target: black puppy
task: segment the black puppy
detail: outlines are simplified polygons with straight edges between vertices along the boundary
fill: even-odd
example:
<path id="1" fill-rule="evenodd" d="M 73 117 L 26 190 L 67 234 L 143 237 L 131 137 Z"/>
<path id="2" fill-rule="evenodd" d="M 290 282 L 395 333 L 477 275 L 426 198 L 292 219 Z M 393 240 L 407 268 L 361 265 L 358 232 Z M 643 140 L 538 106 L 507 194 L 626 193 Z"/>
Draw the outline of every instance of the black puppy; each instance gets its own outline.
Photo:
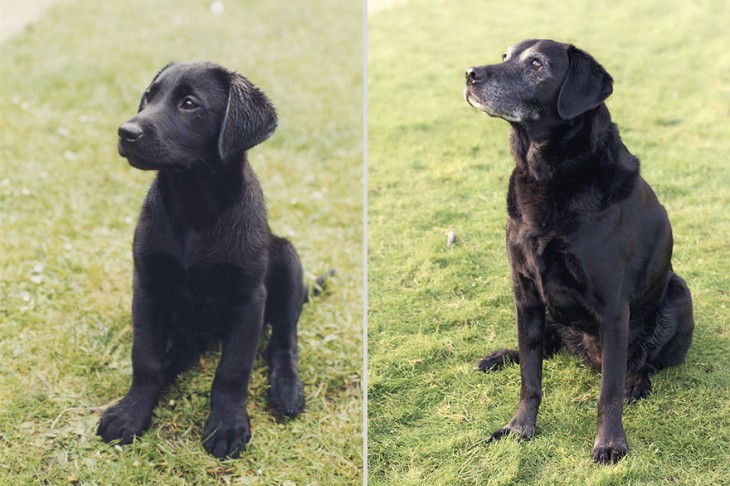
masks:
<path id="1" fill-rule="evenodd" d="M 612 78 L 591 56 L 573 46 L 546 40 L 526 40 L 508 49 L 501 64 L 468 68 L 464 96 L 469 105 L 511 123 L 511 152 L 517 164 L 510 179 L 508 197 L 507 250 L 512 272 L 519 350 L 499 350 L 487 356 L 478 365 L 483 371 L 497 369 L 512 361 L 520 362 L 521 386 L 518 411 L 510 423 L 490 436 L 494 441 L 509 433 L 528 439 L 535 434 L 537 413 L 541 400 L 542 361 L 564 346 L 602 374 L 598 411 L 598 430 L 592 456 L 597 463 L 614 463 L 627 453 L 628 445 L 622 422 L 623 403 L 646 397 L 651 391 L 650 376 L 664 367 L 681 363 L 689 347 L 694 326 L 691 297 L 685 282 L 671 270 L 672 234 L 666 212 L 647 183 L 639 176 L 639 161 L 624 147 L 604 101 L 612 92 Z"/>
<path id="2" fill-rule="evenodd" d="M 159 171 L 143 204 L 133 241 L 134 275 L 132 316 L 134 335 L 132 355 L 133 371 L 132 385 L 124 398 L 105 412 L 97 432 L 106 442 L 119 439 L 124 445 L 146 430 L 163 387 L 194 362 L 211 341 L 222 340 L 222 354 L 211 390 L 211 412 L 204 429 L 204 448 L 217 458 L 236 457 L 250 438 L 249 418 L 246 409 L 247 387 L 264 322 L 273 324 L 267 354 L 269 365 L 269 401 L 274 410 L 286 416 L 297 416 L 304 408 L 303 385 L 297 373 L 297 324 L 306 293 L 300 260 L 293 246 L 286 240 L 273 235 L 269 229 L 262 190 L 246 158 L 246 151 L 267 139 L 275 130 L 278 118 L 268 98 L 244 77 L 210 62 L 170 64 L 156 76 L 143 95 L 137 115 L 119 127 L 118 151 L 134 167 Z"/>

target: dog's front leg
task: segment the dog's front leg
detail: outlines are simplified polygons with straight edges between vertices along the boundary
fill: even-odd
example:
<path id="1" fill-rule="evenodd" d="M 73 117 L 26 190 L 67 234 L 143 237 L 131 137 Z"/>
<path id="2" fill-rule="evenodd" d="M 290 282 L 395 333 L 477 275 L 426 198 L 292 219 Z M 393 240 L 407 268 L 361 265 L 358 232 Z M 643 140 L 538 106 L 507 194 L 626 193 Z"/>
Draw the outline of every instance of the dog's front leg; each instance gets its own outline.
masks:
<path id="1" fill-rule="evenodd" d="M 155 297 L 142 289 L 139 283 L 135 282 L 132 308 L 133 330 L 133 341 L 132 356 L 133 374 L 131 387 L 123 399 L 105 411 L 96 433 L 106 442 L 120 438 L 120 444 L 131 443 L 134 438 L 146 430 L 150 425 L 152 413 L 164 385 L 163 363 L 170 316 L 170 307 L 167 301 Z"/>
<path id="2" fill-rule="evenodd" d="M 519 351 L 521 381 L 520 398 L 517 412 L 511 422 L 491 435 L 490 441 L 498 440 L 509 433 L 524 439 L 530 439 L 536 432 L 536 419 L 542 395 L 542 387 L 543 336 L 545 321 L 545 305 L 541 302 L 534 282 L 524 277 L 520 276 L 515 279 L 514 292 Z"/>
<path id="3" fill-rule="evenodd" d="M 238 457 L 243 447 L 251 438 L 249 419 L 246 408 L 247 391 L 250 376 L 263 326 L 264 307 L 266 298 L 266 290 L 262 283 L 254 292 L 246 304 L 235 307 L 230 315 L 229 330 L 223 337 L 223 346 L 221 359 L 216 371 L 211 393 L 211 412 L 204 428 L 204 447 L 211 454 L 220 459 L 230 456 Z"/>
<path id="4" fill-rule="evenodd" d="M 627 360 L 629 309 L 628 304 L 623 304 L 618 311 L 607 317 L 605 322 L 601 323 L 600 335 L 602 350 L 601 390 L 598 403 L 598 430 L 592 453 L 594 461 L 602 464 L 615 463 L 628 452 L 627 438 L 622 423 L 622 416 L 624 396 L 624 376 Z"/>

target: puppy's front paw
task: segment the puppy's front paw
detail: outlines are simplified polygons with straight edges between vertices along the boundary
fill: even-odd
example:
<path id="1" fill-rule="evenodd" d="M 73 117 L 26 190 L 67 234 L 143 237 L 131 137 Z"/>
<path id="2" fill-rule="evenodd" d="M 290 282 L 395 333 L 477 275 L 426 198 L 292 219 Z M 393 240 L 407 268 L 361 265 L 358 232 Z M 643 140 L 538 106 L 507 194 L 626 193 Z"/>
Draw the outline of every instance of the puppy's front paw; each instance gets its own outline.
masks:
<path id="1" fill-rule="evenodd" d="M 119 438 L 119 444 L 128 444 L 132 442 L 135 437 L 140 435 L 149 428 L 151 420 L 152 411 L 149 407 L 137 405 L 130 405 L 130 403 L 136 403 L 130 400 L 125 399 L 106 410 L 97 429 L 97 434 L 106 442 L 110 442 Z"/>
<path id="2" fill-rule="evenodd" d="M 268 392 L 268 400 L 271 407 L 279 414 L 290 417 L 295 417 L 303 411 L 305 403 L 303 385 L 296 372 L 291 373 L 275 372 L 270 377 L 270 388 Z"/>
<path id="3" fill-rule="evenodd" d="M 210 454 L 219 459 L 223 459 L 227 457 L 238 458 L 243 447 L 249 442 L 251 437 L 250 426 L 250 422 L 247 412 L 239 415 L 227 414 L 219 414 L 214 412 L 209 416 L 204 429 L 204 448 Z"/>

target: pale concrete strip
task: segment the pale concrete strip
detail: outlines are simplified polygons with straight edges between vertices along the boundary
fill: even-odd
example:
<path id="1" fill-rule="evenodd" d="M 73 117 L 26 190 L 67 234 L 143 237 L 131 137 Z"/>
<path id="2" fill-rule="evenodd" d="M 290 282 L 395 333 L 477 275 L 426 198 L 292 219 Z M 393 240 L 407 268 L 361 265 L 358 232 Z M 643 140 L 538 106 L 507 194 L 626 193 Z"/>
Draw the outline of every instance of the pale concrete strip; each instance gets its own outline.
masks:
<path id="1" fill-rule="evenodd" d="M 21 31 L 30 23 L 38 19 L 49 6 L 56 2 L 56 0 L 0 0 L 0 41 L 3 41 L 13 36 Z"/>
<path id="2" fill-rule="evenodd" d="M 367 5 L 368 13 L 372 14 L 381 11 L 390 9 L 406 3 L 409 1 L 407 0 L 368 0 Z"/>

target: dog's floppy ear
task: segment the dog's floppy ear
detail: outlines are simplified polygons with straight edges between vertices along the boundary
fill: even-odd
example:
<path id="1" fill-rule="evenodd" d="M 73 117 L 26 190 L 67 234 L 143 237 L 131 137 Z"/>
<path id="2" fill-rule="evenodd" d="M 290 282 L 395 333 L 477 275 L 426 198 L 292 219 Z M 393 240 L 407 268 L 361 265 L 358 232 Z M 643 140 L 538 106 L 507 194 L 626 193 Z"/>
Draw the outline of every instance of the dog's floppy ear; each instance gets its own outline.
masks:
<path id="1" fill-rule="evenodd" d="M 228 101 L 218 140 L 218 148 L 221 159 L 225 160 L 234 154 L 251 148 L 269 138 L 277 127 L 277 117 L 274 107 L 266 95 L 243 76 L 236 73 L 229 73 L 229 88 Z"/>
<path id="2" fill-rule="evenodd" d="M 558 97 L 557 108 L 559 116 L 565 120 L 573 118 L 587 111 L 600 105 L 612 92 L 612 78 L 600 64 L 587 53 L 571 45 L 568 49 L 569 67 Z"/>

